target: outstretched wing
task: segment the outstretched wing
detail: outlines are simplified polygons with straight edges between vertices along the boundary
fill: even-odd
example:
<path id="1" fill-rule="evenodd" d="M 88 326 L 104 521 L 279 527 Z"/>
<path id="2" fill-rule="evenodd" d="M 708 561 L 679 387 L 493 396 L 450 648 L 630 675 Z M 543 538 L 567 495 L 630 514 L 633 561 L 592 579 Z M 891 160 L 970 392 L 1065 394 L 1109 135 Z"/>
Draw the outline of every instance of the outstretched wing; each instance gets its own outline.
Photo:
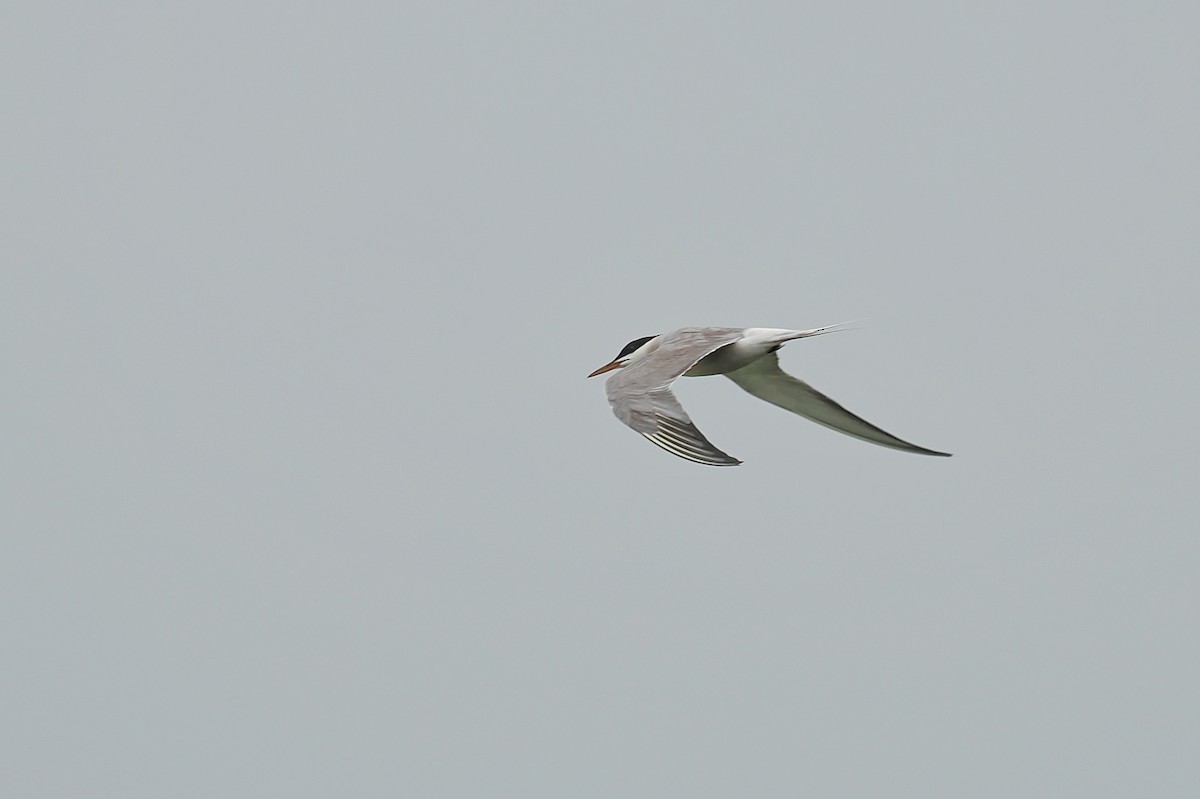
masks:
<path id="1" fill-rule="evenodd" d="M 740 369 L 725 375 L 750 394 L 830 428 L 854 437 L 883 446 L 914 453 L 949 457 L 950 453 L 935 451 L 912 444 L 889 433 L 859 417 L 806 383 L 782 371 L 776 353 L 770 353 Z"/>
<path id="2" fill-rule="evenodd" d="M 741 337 L 743 331 L 738 328 L 685 328 L 662 336 L 658 348 L 643 358 L 615 372 L 606 383 L 606 392 L 616 417 L 658 446 L 682 458 L 705 465 L 732 466 L 742 462 L 714 446 L 695 426 L 670 389 L 671 384 L 703 357 Z"/>

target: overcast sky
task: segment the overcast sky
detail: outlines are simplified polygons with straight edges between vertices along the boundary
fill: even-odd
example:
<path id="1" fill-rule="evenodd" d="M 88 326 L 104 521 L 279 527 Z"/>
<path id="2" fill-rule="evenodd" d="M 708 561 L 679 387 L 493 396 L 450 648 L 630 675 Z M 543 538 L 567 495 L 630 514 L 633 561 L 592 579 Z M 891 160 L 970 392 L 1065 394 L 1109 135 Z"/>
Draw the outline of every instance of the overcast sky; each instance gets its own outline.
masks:
<path id="1" fill-rule="evenodd" d="M 1200 296 L 1200 13 L 1194 3 L 455 3 L 230 3 L 7 3 L 0 17 L 3 426 L 0 561 L 0 794 L 13 797 L 1191 797 L 1200 795 L 1200 567 L 1197 300 Z M 870 446 L 752 399 L 723 377 L 682 380 L 675 388 L 699 428 L 745 465 L 721 470 L 684 462 L 650 445 L 611 416 L 600 380 L 583 379 L 632 339 L 688 325 L 810 327 L 853 320 L 856 330 L 789 344 L 782 365 L 895 435 L 956 456 L 930 459 Z"/>

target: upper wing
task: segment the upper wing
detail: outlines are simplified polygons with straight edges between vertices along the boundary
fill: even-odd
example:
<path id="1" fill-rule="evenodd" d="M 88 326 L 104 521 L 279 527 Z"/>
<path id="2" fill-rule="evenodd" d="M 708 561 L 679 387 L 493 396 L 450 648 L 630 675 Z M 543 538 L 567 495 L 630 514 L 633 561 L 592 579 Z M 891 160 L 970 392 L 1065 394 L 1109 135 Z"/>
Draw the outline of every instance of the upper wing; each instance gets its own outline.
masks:
<path id="1" fill-rule="evenodd" d="M 912 444 L 896 437 L 850 412 L 839 404 L 802 381 L 781 371 L 776 353 L 770 353 L 740 369 L 726 374 L 727 377 L 751 394 L 835 430 L 875 444 L 909 452 L 948 457 L 950 453 L 935 451 Z"/>
<path id="2" fill-rule="evenodd" d="M 623 422 L 655 444 L 682 458 L 707 465 L 722 466 L 739 465 L 740 461 L 717 448 L 697 429 L 669 388 L 672 383 L 699 360 L 719 348 L 735 341 L 743 334 L 739 328 L 685 328 L 663 336 L 658 348 L 643 358 L 617 371 L 606 381 L 606 393 L 615 415 Z"/>

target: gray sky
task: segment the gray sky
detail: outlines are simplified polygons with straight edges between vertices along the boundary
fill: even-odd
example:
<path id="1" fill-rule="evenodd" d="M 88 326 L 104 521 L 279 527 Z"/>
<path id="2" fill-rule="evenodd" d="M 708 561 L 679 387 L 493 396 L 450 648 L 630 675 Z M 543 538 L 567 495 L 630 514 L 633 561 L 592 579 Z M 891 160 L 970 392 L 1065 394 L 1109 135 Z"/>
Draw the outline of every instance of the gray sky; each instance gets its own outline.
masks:
<path id="1" fill-rule="evenodd" d="M 793 4 L 17 3 L 0 20 L 3 392 L 3 536 L 0 540 L 0 794 L 17 797 L 1111 797 L 1200 795 L 1200 675 L 1196 298 L 1200 295 L 1200 14 L 1191 3 Z M 682 381 L 676 388 L 701 430 L 746 465 L 712 470 L 670 457 L 616 422 L 590 372 L 631 339 L 687 325 L 808 327 L 851 320 L 859 329 L 789 345 L 782 364 L 890 432 L 957 457 L 932 460 L 869 446 L 752 400 L 723 378 Z"/>

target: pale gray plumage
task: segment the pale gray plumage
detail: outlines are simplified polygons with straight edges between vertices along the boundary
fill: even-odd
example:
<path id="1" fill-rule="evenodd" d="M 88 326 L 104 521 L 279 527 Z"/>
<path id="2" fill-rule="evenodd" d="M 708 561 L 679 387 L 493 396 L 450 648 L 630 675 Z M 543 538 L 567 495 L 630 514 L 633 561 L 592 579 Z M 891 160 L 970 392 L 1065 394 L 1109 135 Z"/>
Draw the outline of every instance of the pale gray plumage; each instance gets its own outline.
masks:
<path id="1" fill-rule="evenodd" d="M 737 370 L 724 375 L 752 395 L 809 419 L 826 427 L 869 442 L 904 451 L 930 455 L 945 456 L 949 454 L 928 449 L 903 440 L 862 419 L 806 383 L 784 372 L 779 366 L 778 354 L 771 352 Z"/>
<path id="2" fill-rule="evenodd" d="M 911 444 L 858 417 L 833 400 L 780 369 L 775 352 L 787 341 L 831 332 L 830 327 L 802 331 L 759 328 L 708 328 L 688 328 L 630 343 L 617 359 L 592 374 L 618 369 L 606 382 L 606 394 L 616 416 L 653 443 L 684 459 L 708 465 L 735 466 L 742 462 L 717 448 L 698 430 L 669 388 L 682 375 L 698 376 L 723 374 L 751 394 L 835 430 L 875 444 L 913 453 L 941 456 L 949 455 Z"/>
<path id="3" fill-rule="evenodd" d="M 651 354 L 615 372 L 606 383 L 606 393 L 615 415 L 623 422 L 657 445 L 685 459 L 708 465 L 736 465 L 742 462 L 714 446 L 695 426 L 670 389 L 671 383 L 708 354 L 740 338 L 743 330 L 735 328 L 684 328 L 662 338 Z"/>

